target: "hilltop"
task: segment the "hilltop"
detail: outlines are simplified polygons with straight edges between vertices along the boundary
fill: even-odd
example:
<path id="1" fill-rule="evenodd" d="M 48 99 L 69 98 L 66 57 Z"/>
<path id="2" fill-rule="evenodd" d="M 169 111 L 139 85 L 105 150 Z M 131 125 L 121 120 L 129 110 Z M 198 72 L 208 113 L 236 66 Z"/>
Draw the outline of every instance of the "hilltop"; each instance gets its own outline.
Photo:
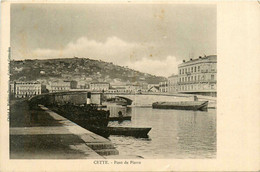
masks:
<path id="1" fill-rule="evenodd" d="M 79 58 L 76 57 L 72 58 L 55 59 L 39 60 L 24 60 L 16 61 L 12 60 L 10 63 L 10 81 L 30 81 L 34 80 L 45 81 L 59 79 L 69 80 L 86 81 L 92 82 L 93 81 L 100 81 L 113 82 L 134 83 L 145 82 L 149 84 L 159 83 L 166 80 L 166 78 L 144 73 L 122 66 L 117 65 L 99 60 L 95 60 L 87 58 Z"/>

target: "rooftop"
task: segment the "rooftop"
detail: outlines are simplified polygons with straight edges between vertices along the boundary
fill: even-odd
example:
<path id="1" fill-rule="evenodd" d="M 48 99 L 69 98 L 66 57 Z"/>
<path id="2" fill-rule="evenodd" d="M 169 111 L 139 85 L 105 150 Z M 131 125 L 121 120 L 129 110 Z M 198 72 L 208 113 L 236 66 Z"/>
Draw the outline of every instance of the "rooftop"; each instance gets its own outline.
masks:
<path id="1" fill-rule="evenodd" d="M 153 86 L 150 88 L 148 89 L 151 90 L 153 88 L 157 89 L 158 90 L 159 90 L 159 86 Z"/>
<path id="2" fill-rule="evenodd" d="M 167 78 L 179 77 L 177 76 L 179 75 L 174 74 L 172 74 L 172 75 Z"/>
<path id="3" fill-rule="evenodd" d="M 91 82 L 91 84 L 110 84 L 107 82 Z"/>
<path id="4" fill-rule="evenodd" d="M 19 81 L 17 82 L 13 82 L 16 84 L 41 84 L 37 81 L 31 81 L 25 82 Z"/>
<path id="5" fill-rule="evenodd" d="M 192 58 L 188 61 L 183 60 L 183 61 L 184 62 L 179 65 L 180 66 L 193 63 L 195 62 L 204 61 L 210 60 L 208 61 L 216 61 L 217 59 L 217 55 L 209 55 L 207 56 L 203 56 L 205 57 L 199 56 L 199 58 L 193 59 Z"/>

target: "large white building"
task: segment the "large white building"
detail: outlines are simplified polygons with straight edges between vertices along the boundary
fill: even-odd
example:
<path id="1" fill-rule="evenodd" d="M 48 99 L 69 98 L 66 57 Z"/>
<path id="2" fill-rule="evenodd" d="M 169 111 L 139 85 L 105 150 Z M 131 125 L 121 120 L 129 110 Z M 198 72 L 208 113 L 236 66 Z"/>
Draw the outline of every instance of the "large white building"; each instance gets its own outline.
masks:
<path id="1" fill-rule="evenodd" d="M 126 93 L 133 94 L 137 93 L 146 92 L 148 91 L 148 84 L 146 83 L 137 83 L 133 84 L 129 84 L 115 85 L 111 85 L 111 88 L 106 92 L 113 93 Z"/>
<path id="2" fill-rule="evenodd" d="M 216 96 L 217 94 L 217 56 L 215 55 L 212 55 L 208 56 L 200 57 L 196 59 L 191 59 L 188 61 L 183 61 L 183 63 L 178 66 L 179 75 L 178 76 L 178 86 L 179 84 L 178 91 L 179 93 L 183 93 L 198 94 L 210 96 Z"/>
<path id="3" fill-rule="evenodd" d="M 178 75 L 170 75 L 172 76 L 168 77 L 168 93 L 177 93 L 178 91 Z"/>
<path id="4" fill-rule="evenodd" d="M 159 91 L 162 92 L 168 92 L 168 82 L 166 81 L 162 82 L 160 82 L 159 85 Z"/>
<path id="5" fill-rule="evenodd" d="M 50 82 L 50 83 L 47 87 L 47 88 L 51 94 L 53 92 L 58 92 L 69 91 L 71 88 L 71 82 L 69 81 L 55 81 L 54 82 Z"/>
<path id="6" fill-rule="evenodd" d="M 30 97 L 36 95 L 41 94 L 42 90 L 42 87 L 40 83 L 38 82 L 13 82 L 15 83 L 11 84 L 11 93 L 14 93 L 15 97 L 20 98 Z"/>
<path id="7" fill-rule="evenodd" d="M 110 86 L 110 84 L 106 82 L 93 82 L 91 83 L 90 84 L 90 90 L 95 91 L 105 91 L 109 90 Z"/>

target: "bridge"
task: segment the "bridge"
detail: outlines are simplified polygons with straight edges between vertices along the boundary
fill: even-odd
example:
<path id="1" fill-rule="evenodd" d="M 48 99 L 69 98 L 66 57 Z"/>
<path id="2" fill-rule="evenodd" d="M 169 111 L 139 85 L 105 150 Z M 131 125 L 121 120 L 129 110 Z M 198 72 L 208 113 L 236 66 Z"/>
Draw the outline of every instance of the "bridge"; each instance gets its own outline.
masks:
<path id="1" fill-rule="evenodd" d="M 131 106 L 151 106 L 153 102 L 164 101 L 190 101 L 194 99 L 194 95 L 188 94 L 178 94 L 156 93 L 146 93 L 138 94 L 116 93 L 108 93 L 96 92 L 92 92 L 91 101 L 91 102 L 96 104 L 100 104 L 106 100 L 106 99 L 113 98 L 117 96 L 124 97 L 132 100 L 133 101 Z M 51 93 L 47 93 L 35 96 L 30 99 L 44 99 L 43 101 L 51 103 L 53 102 L 57 103 L 57 102 L 62 104 L 64 103 L 71 102 L 77 104 L 82 104 L 86 103 L 87 93 L 90 91 L 86 90 L 72 90 L 74 91 L 59 92 Z M 216 101 L 217 101 L 216 97 L 211 97 L 207 96 L 195 95 L 197 96 L 199 100 L 205 100 L 209 101 L 209 107 L 216 107 Z"/>
<path id="2" fill-rule="evenodd" d="M 133 101 L 132 106 L 151 106 L 153 102 L 163 101 L 167 102 L 167 101 L 171 102 L 180 101 L 193 101 L 194 99 L 194 95 L 188 94 L 174 94 L 156 93 L 133 94 L 115 93 L 106 93 L 103 95 L 107 98 L 112 98 L 118 96 L 127 98 L 132 100 Z M 201 100 L 209 101 L 210 106 L 216 106 L 213 104 L 216 104 L 216 97 L 212 97 L 206 96 L 196 95 L 200 101 Z"/>

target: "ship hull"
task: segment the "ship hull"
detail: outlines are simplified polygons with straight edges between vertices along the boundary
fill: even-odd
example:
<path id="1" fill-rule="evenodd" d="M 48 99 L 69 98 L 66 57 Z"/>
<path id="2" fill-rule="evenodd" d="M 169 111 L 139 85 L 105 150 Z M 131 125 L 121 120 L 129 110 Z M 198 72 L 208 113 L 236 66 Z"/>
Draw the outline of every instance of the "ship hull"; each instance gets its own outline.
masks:
<path id="1" fill-rule="evenodd" d="M 208 101 L 184 101 L 182 102 L 156 102 L 152 104 L 152 107 L 156 109 L 168 109 L 185 110 L 202 111 L 207 111 L 208 103 Z"/>
<path id="2" fill-rule="evenodd" d="M 108 137 L 106 133 L 95 132 L 97 131 L 92 128 L 99 127 L 107 127 L 109 120 L 109 111 L 93 109 L 86 109 L 86 107 L 82 107 L 71 105 L 64 105 L 60 106 L 50 107 L 50 109 L 54 111 L 64 117 L 77 124 L 82 127 L 91 131 L 104 137 Z"/>

